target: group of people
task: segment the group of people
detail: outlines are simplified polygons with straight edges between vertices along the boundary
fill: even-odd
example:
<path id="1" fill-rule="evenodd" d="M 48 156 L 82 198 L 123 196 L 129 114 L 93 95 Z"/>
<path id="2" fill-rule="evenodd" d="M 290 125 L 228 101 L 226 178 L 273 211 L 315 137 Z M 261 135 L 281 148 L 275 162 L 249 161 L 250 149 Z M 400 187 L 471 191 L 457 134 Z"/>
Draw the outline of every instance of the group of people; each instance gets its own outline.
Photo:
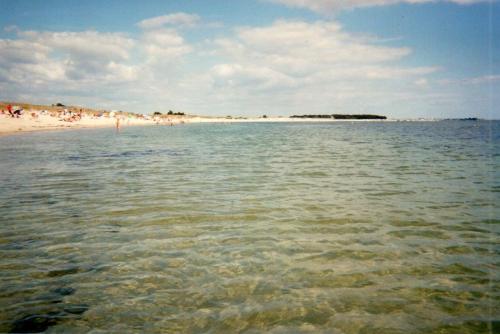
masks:
<path id="1" fill-rule="evenodd" d="M 126 114 L 113 111 L 108 113 L 104 112 L 95 113 L 95 112 L 88 113 L 81 108 L 64 108 L 37 110 L 23 110 L 23 108 L 19 106 L 14 106 L 11 104 L 6 105 L 6 110 L 3 108 L 0 109 L 0 114 L 14 118 L 25 118 L 25 115 L 30 116 L 30 119 L 37 119 L 41 116 L 50 116 L 64 122 L 78 122 L 84 119 L 98 119 L 105 118 L 114 119 L 116 129 L 119 131 L 124 124 L 128 125 L 132 119 L 138 120 L 151 121 L 159 125 L 172 125 L 180 123 L 184 123 L 184 121 L 174 118 L 167 118 L 156 116 L 152 117 L 152 118 L 146 115 Z"/>
<path id="2" fill-rule="evenodd" d="M 2 110 L 2 113 L 4 113 L 9 116 L 14 118 L 18 118 L 23 114 L 23 110 L 21 107 L 17 106 L 13 106 L 10 104 L 8 104 L 6 108 L 7 109 L 6 111 Z"/>
<path id="3" fill-rule="evenodd" d="M 33 118 L 38 118 L 39 113 L 43 115 L 48 114 L 53 117 L 58 117 L 62 121 L 69 122 L 73 122 L 81 120 L 83 116 L 83 112 L 81 108 L 80 111 L 70 111 L 67 109 L 63 109 L 65 110 L 53 112 L 49 112 L 45 110 L 34 112 L 28 114 Z M 8 117 L 16 118 L 20 118 L 24 113 L 23 107 L 15 106 L 9 104 L 6 106 L 6 110 L 2 109 L 0 110 L 0 114 L 4 114 Z"/>
<path id="4" fill-rule="evenodd" d="M 82 119 L 82 112 L 81 108 L 79 112 L 73 112 L 66 110 L 68 109 L 63 109 L 65 110 L 61 113 L 59 113 L 59 115 L 60 119 L 64 121 L 71 122 L 78 121 Z"/>

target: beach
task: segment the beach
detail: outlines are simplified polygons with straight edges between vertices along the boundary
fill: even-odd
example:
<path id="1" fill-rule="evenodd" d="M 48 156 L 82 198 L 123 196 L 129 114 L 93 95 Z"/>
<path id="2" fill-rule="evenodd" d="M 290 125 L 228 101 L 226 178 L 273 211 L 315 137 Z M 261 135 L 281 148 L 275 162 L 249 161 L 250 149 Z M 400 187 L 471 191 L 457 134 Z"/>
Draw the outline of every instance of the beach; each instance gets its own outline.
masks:
<path id="1" fill-rule="evenodd" d="M 77 129 L 86 128 L 109 127 L 116 127 L 116 119 L 108 117 L 95 117 L 85 116 L 81 119 L 77 121 L 65 121 L 57 117 L 53 117 L 49 115 L 42 115 L 38 114 L 36 117 L 32 117 L 30 111 L 30 115 L 24 115 L 19 118 L 8 117 L 4 115 L 0 115 L 0 135 L 37 131 L 42 131 L 64 129 Z M 127 126 L 155 124 L 152 120 L 132 119 L 123 119 L 120 126 Z"/>
<path id="2" fill-rule="evenodd" d="M 163 114 L 158 116 L 108 111 L 98 111 L 86 108 L 76 107 L 67 107 L 39 106 L 35 108 L 30 104 L 26 109 L 19 107 L 23 111 L 19 117 L 13 117 L 6 112 L 6 103 L 0 103 L 1 112 L 0 117 L 0 135 L 6 135 L 37 131 L 109 127 L 122 128 L 130 126 L 164 125 L 168 126 L 191 123 L 248 123 L 291 122 L 295 123 L 300 122 L 387 122 L 396 120 L 367 120 L 345 119 L 346 120 L 311 118 L 292 118 L 287 116 L 253 117 L 248 117 L 179 115 L 173 115 Z"/>
<path id="3" fill-rule="evenodd" d="M 69 122 L 59 118 L 48 115 L 41 115 L 34 117 L 27 115 L 17 118 L 7 117 L 0 114 L 0 135 L 8 135 L 38 131 L 44 131 L 93 128 L 108 127 L 108 128 L 117 127 L 117 119 L 114 117 L 98 117 L 84 116 L 81 120 Z M 179 118 L 173 118 L 169 120 L 162 120 L 127 118 L 120 119 L 119 124 L 120 130 L 129 126 L 149 126 L 160 125 L 167 126 L 196 123 L 271 123 L 269 122 L 284 123 L 331 122 L 388 122 L 391 120 L 343 120 L 321 119 L 297 119 L 285 117 L 273 117 L 263 118 L 259 117 L 241 118 L 209 117 L 189 116 Z"/>
<path id="4" fill-rule="evenodd" d="M 95 110 L 81 107 L 51 106 L 36 105 L 17 103 L 0 103 L 0 135 L 6 135 L 25 132 L 89 128 L 112 127 L 119 129 L 129 126 L 162 124 L 167 125 L 174 125 L 183 122 L 182 118 L 175 116 L 163 117 L 163 118 L 137 114 L 114 111 Z M 15 110 L 20 110 L 19 114 L 11 115 L 7 109 L 9 104 L 13 114 Z"/>

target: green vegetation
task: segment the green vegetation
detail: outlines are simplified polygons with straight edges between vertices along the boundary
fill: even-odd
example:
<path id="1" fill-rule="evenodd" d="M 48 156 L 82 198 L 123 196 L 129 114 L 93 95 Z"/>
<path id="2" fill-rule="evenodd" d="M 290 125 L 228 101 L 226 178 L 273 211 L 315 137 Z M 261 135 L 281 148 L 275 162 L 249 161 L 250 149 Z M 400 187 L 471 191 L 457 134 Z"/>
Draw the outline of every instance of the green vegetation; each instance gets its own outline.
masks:
<path id="1" fill-rule="evenodd" d="M 180 112 L 174 112 L 171 110 L 169 110 L 167 114 L 168 115 L 173 115 L 184 116 L 185 114 L 186 113 Z"/>
<path id="2" fill-rule="evenodd" d="M 387 119 L 387 117 L 386 116 L 367 114 L 352 114 L 354 115 L 346 114 L 330 114 L 332 115 L 324 114 L 320 114 L 318 115 L 294 115 L 289 117 L 294 118 L 308 118 L 329 119 L 353 119 L 357 120 L 368 119 Z"/>

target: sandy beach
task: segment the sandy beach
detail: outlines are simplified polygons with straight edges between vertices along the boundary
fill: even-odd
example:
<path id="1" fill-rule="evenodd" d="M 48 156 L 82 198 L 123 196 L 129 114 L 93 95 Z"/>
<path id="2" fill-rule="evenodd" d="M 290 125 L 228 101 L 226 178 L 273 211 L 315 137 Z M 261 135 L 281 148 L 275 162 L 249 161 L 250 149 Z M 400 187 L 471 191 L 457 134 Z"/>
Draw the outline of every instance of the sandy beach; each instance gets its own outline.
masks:
<path id="1" fill-rule="evenodd" d="M 88 116 L 83 116 L 80 120 L 71 122 L 48 115 L 38 115 L 37 117 L 33 117 L 30 115 L 24 115 L 19 118 L 14 118 L 4 115 L 0 115 L 0 135 L 4 135 L 16 133 L 46 130 L 68 129 L 81 128 L 110 127 L 116 127 L 116 119 L 107 117 L 95 118 Z M 125 126 L 156 124 L 151 120 L 133 119 L 121 121 L 120 127 Z"/>
<path id="2" fill-rule="evenodd" d="M 117 127 L 122 128 L 130 126 L 157 125 L 174 125 L 184 122 L 182 118 L 177 116 L 161 117 L 152 117 L 129 113 L 109 111 L 97 111 L 92 109 L 76 107 L 61 107 L 18 104 L 12 103 L 12 110 L 22 109 L 20 115 L 12 116 L 7 110 L 7 103 L 0 103 L 0 135 L 6 135 L 18 133 L 37 131 L 90 128 L 107 127 Z"/>
<path id="3" fill-rule="evenodd" d="M 0 114 L 0 135 L 7 135 L 26 132 L 56 130 L 107 127 L 116 127 L 117 122 L 117 118 L 104 116 L 100 117 L 95 117 L 87 115 L 83 115 L 80 120 L 68 121 L 61 117 L 55 117 L 48 115 L 40 114 L 40 111 L 31 110 L 18 118 L 14 118 L 4 114 Z M 236 118 L 214 117 L 187 116 L 168 119 L 145 119 L 130 117 L 126 117 L 120 118 L 119 124 L 120 128 L 125 128 L 129 126 L 166 125 L 164 126 L 192 123 L 244 123 L 257 122 L 261 123 L 270 122 L 357 122 L 361 120 L 310 119 L 297 119 L 285 117 L 251 118 Z"/>
<path id="4" fill-rule="evenodd" d="M 356 120 L 311 119 L 283 117 L 210 117 L 185 115 L 181 116 L 175 115 L 148 116 L 128 113 L 102 112 L 77 107 L 59 108 L 51 106 L 39 106 L 28 109 L 23 108 L 21 115 L 13 117 L 7 112 L 6 104 L 2 104 L 0 116 L 0 135 L 6 135 L 25 132 L 55 130 L 106 127 L 117 127 L 117 122 L 120 129 L 128 126 L 163 125 L 167 126 L 188 123 L 236 123 L 259 122 L 338 122 L 347 121 L 351 122 Z M 14 110 L 19 106 L 14 105 Z"/>

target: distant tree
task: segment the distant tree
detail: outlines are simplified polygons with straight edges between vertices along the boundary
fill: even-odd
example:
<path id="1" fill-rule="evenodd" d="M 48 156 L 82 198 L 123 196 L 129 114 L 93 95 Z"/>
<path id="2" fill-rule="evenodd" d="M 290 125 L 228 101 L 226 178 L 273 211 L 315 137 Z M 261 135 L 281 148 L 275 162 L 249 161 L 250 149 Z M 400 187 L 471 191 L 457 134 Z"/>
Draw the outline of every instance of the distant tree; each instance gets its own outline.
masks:
<path id="1" fill-rule="evenodd" d="M 156 111 L 152 114 L 155 116 L 161 116 L 162 115 L 161 112 Z"/>
<path id="2" fill-rule="evenodd" d="M 263 115 L 262 118 L 267 118 L 267 115 Z"/>
<path id="3" fill-rule="evenodd" d="M 175 113 L 171 110 L 169 110 L 167 114 L 168 115 L 172 115 Z"/>
<path id="4" fill-rule="evenodd" d="M 56 103 L 55 106 L 58 107 L 65 107 L 65 105 L 61 103 Z"/>
<path id="5" fill-rule="evenodd" d="M 328 115 L 322 114 L 319 114 L 315 115 L 294 115 L 289 117 L 294 118 L 323 118 L 344 119 L 378 119 L 382 120 L 387 119 L 387 118 L 388 117 L 379 115 L 363 114 L 336 114 Z"/>

